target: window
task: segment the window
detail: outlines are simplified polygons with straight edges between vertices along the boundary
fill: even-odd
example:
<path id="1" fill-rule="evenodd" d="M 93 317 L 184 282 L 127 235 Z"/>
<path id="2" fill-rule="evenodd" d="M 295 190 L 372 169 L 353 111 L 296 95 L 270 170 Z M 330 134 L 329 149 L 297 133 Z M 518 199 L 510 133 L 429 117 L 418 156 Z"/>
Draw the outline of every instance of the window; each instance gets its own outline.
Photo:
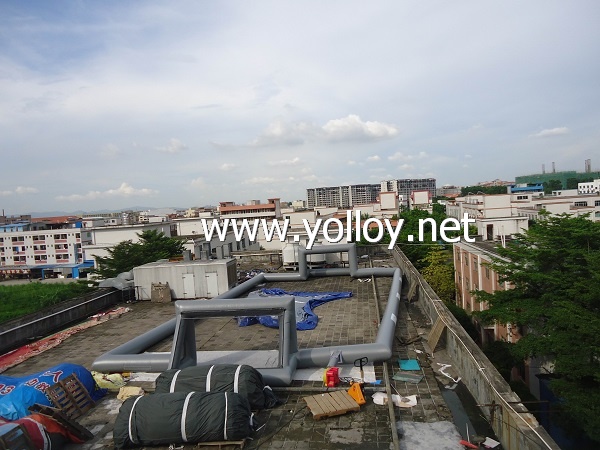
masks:
<path id="1" fill-rule="evenodd" d="M 600 206 L 600 200 L 596 200 L 595 202 L 595 206 Z M 1 238 L 0 240 L 1 242 Z"/>
<path id="2" fill-rule="evenodd" d="M 526 195 L 518 195 L 517 198 L 517 200 L 528 200 L 528 196 Z"/>
<path id="3" fill-rule="evenodd" d="M 490 277 L 490 268 L 487 266 L 485 266 L 485 274 L 487 279 L 491 278 Z"/>
<path id="4" fill-rule="evenodd" d="M 576 201 L 575 203 L 574 201 L 574 206 L 577 207 L 587 207 L 588 205 L 587 201 Z"/>
<path id="5" fill-rule="evenodd" d="M 473 269 L 476 273 L 478 270 L 478 265 L 476 257 L 473 257 Z"/>
<path id="6" fill-rule="evenodd" d="M 464 259 L 465 266 L 467 266 L 470 264 L 468 263 L 469 259 L 467 255 Z"/>

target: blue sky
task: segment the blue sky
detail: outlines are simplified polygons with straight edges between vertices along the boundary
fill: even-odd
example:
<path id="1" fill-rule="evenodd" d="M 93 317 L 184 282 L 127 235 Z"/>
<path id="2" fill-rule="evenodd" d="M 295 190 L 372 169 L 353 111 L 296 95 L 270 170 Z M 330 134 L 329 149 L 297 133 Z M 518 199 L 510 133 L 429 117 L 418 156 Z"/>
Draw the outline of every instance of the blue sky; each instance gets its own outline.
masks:
<path id="1" fill-rule="evenodd" d="M 9 215 L 31 212 L 118 209 L 135 205 L 188 207 L 277 196 L 284 200 L 305 199 L 307 187 L 374 182 L 392 178 L 435 177 L 439 184 L 467 184 L 537 172 L 554 161 L 559 170 L 583 170 L 585 159 L 591 158 L 594 170 L 600 168 L 600 57 L 600 3 L 593 1 L 568 2 L 547 0 L 487 2 L 459 1 L 266 1 L 260 2 L 154 1 L 4 1 L 0 3 L 0 150 L 1 157 L 0 206 Z"/>

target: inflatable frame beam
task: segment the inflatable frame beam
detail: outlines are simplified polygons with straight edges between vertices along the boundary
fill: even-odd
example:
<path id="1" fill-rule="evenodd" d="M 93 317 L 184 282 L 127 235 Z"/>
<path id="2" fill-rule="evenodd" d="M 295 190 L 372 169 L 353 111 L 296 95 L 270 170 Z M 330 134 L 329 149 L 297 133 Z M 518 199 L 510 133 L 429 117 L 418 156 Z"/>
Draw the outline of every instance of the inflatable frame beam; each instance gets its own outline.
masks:
<path id="1" fill-rule="evenodd" d="M 309 250 L 301 247 L 299 251 L 299 272 L 294 274 L 276 273 L 262 273 L 210 300 L 176 301 L 176 317 L 97 358 L 92 365 L 93 370 L 104 372 L 142 371 L 149 372 L 161 372 L 170 368 L 183 368 L 197 364 L 197 358 L 194 319 L 205 317 L 249 315 L 280 315 L 279 349 L 280 353 L 279 368 L 258 368 L 267 383 L 273 386 L 290 386 L 296 368 L 326 367 L 333 355 L 339 355 L 338 360 L 342 363 L 352 363 L 355 359 L 366 356 L 372 363 L 388 360 L 392 355 L 392 348 L 397 321 L 402 279 L 400 268 L 369 268 L 359 269 L 355 244 L 340 244 L 335 245 L 316 246 Z M 240 298 L 258 285 L 266 282 L 289 281 L 304 281 L 312 276 L 345 276 L 357 278 L 376 276 L 392 277 L 392 284 L 385 309 L 375 342 L 371 343 L 303 349 L 298 350 L 297 345 L 294 298 L 289 296 L 262 298 Z M 340 253 L 348 252 L 349 268 L 309 269 L 307 256 L 311 254 Z M 169 337 L 173 335 L 173 345 L 170 353 L 143 352 L 148 348 Z"/>

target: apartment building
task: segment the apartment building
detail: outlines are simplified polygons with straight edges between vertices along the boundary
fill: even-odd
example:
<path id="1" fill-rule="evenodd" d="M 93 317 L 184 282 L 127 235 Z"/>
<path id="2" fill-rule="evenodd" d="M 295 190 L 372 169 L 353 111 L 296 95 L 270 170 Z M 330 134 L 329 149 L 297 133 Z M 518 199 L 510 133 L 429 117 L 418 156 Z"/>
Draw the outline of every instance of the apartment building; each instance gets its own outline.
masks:
<path id="1" fill-rule="evenodd" d="M 432 198 L 436 196 L 437 192 L 436 185 L 436 178 L 420 178 L 418 179 L 405 179 L 385 180 L 380 183 L 381 192 L 395 192 L 407 202 L 412 192 L 425 190 L 429 192 Z"/>
<path id="2" fill-rule="evenodd" d="M 455 270 L 456 296 L 456 304 L 470 314 L 476 311 L 484 311 L 488 306 L 483 302 L 478 302 L 471 291 L 481 290 L 491 293 L 509 288 L 507 283 L 500 283 L 496 272 L 489 266 L 493 258 L 499 257 L 496 248 L 501 242 L 479 241 L 471 243 L 461 241 L 453 244 L 453 251 Z M 514 327 L 497 324 L 490 326 L 485 326 L 476 321 L 475 323 L 480 335 L 483 344 L 490 341 L 501 340 L 508 342 L 516 342 L 520 335 Z"/>
<path id="3" fill-rule="evenodd" d="M 380 185 L 376 184 L 359 184 L 355 185 L 347 185 L 341 186 L 313 188 L 307 189 L 307 204 L 308 208 L 325 207 L 333 207 L 346 208 L 361 204 L 367 204 L 376 202 L 380 191 Z"/>
<path id="4" fill-rule="evenodd" d="M 502 236 L 514 235 L 528 229 L 530 220 L 540 220 L 543 213 L 548 213 L 553 215 L 566 214 L 577 216 L 589 215 L 590 220 L 600 221 L 600 197 L 596 194 L 569 195 L 574 191 L 555 191 L 553 195 L 546 195 L 536 190 L 525 191 L 521 189 L 513 193 L 490 195 L 480 194 L 457 197 L 454 202 L 449 202 L 446 206 L 446 212 L 448 216 L 460 219 L 466 213 L 471 218 L 476 220 L 475 225 L 483 240 L 492 240 Z"/>
<path id="5" fill-rule="evenodd" d="M 78 218 L 68 217 L 53 217 L 49 218 L 32 219 L 32 222 L 24 222 L 5 225 L 0 226 L 0 276 L 27 276 L 33 278 L 52 276 L 68 276 L 79 277 L 80 271 L 93 265 L 84 258 L 83 246 L 89 241 L 82 232 L 81 223 Z"/>
<path id="6" fill-rule="evenodd" d="M 595 179 L 591 182 L 586 182 L 578 183 L 578 185 L 577 190 L 579 194 L 600 194 L 600 179 Z"/>
<path id="7" fill-rule="evenodd" d="M 238 205 L 233 202 L 220 202 L 217 211 L 222 219 L 228 218 L 233 219 L 258 219 L 262 218 L 271 219 L 277 219 L 281 218 L 281 203 L 279 198 L 272 198 L 267 200 L 267 203 L 262 203 L 258 200 L 251 200 L 245 204 L 241 205 Z"/>
<path id="8" fill-rule="evenodd" d="M 459 220 L 463 218 L 465 213 L 470 218 L 475 220 L 478 235 L 482 236 L 482 240 L 493 240 L 501 236 L 507 236 L 522 232 L 528 229 L 529 224 L 528 217 L 517 215 L 517 208 L 528 205 L 531 198 L 534 194 L 505 194 L 487 195 L 483 194 L 471 195 L 456 198 L 455 202 L 446 204 L 446 214 Z"/>

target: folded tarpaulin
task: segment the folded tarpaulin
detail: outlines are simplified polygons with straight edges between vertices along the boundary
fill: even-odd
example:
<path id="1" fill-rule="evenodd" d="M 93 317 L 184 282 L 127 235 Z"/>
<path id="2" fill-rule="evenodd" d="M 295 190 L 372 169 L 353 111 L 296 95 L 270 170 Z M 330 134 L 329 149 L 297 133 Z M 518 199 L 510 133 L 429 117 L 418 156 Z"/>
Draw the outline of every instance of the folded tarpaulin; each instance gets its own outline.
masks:
<path id="1" fill-rule="evenodd" d="M 249 295 L 268 296 L 294 296 L 296 304 L 296 325 L 297 330 L 310 330 L 315 329 L 318 323 L 318 317 L 313 310 L 317 307 L 328 302 L 339 299 L 348 298 L 352 296 L 352 292 L 308 292 L 300 291 L 290 292 L 280 289 L 263 289 Z M 270 328 L 279 328 L 279 321 L 277 316 L 260 316 L 256 317 L 248 316 L 238 317 L 238 322 L 239 326 L 248 326 L 259 323 Z"/>

